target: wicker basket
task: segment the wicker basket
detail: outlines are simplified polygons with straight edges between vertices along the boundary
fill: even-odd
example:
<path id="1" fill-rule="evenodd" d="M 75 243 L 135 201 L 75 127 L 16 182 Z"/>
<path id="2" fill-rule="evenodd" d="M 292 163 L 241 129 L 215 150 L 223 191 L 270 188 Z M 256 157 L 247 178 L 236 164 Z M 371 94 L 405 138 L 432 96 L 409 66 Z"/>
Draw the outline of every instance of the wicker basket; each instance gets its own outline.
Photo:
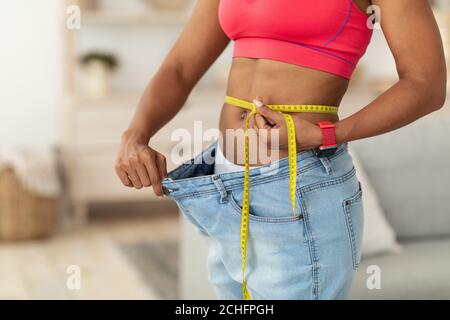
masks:
<path id="1" fill-rule="evenodd" d="M 50 199 L 39 196 L 25 189 L 18 180 L 12 169 L 0 169 L 0 240 L 23 240 L 37 238 L 47 237 L 54 233 L 57 226 L 59 203 L 58 199 Z"/>

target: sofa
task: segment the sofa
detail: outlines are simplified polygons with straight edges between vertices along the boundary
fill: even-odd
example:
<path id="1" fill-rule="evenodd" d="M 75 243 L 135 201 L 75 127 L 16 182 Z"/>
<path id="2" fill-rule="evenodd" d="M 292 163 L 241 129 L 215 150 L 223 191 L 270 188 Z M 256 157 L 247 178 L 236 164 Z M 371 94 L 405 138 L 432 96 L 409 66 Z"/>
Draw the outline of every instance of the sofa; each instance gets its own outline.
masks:
<path id="1" fill-rule="evenodd" d="M 428 115 L 409 125 L 398 130 L 376 137 L 352 142 L 352 147 L 356 151 L 377 194 L 386 217 L 393 229 L 401 248 L 398 253 L 381 254 L 363 259 L 355 279 L 351 295 L 351 299 L 450 299 L 450 109 L 448 105 L 442 109 Z M 380 289 L 368 289 L 374 285 L 367 286 L 367 282 L 378 266 L 380 273 Z"/>
<path id="2" fill-rule="evenodd" d="M 350 299 L 450 299 L 450 106 L 445 107 L 403 128 L 377 137 L 351 142 L 351 146 L 358 156 L 378 198 L 386 219 L 394 233 L 400 248 L 363 257 L 353 283 Z M 215 299 L 213 290 L 207 281 L 206 268 L 206 245 L 193 227 L 183 220 L 182 230 L 180 274 L 180 297 L 184 299 Z M 352 101 L 347 100 L 347 104 L 363 105 L 375 97 L 363 93 L 358 101 L 354 94 Z"/>

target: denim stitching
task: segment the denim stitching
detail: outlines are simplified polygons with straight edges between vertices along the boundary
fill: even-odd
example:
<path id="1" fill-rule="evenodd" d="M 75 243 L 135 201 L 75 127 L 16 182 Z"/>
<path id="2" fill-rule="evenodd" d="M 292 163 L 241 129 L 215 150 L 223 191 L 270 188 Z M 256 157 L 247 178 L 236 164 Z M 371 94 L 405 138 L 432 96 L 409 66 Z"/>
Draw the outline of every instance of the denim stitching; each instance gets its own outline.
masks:
<path id="1" fill-rule="evenodd" d="M 183 163 L 180 167 L 176 168 L 168 174 L 170 176 L 176 173 L 178 177 L 179 176 L 187 171 L 192 164 L 185 164 L 188 162 L 192 163 L 192 162 L 201 155 L 197 156 L 197 157 Z M 311 169 L 315 168 L 322 165 L 322 164 L 319 158 L 317 161 L 311 164 L 301 167 L 297 170 L 297 174 L 305 173 Z M 336 153 L 326 158 L 330 160 L 337 158 L 343 154 L 348 149 L 344 147 L 336 151 Z M 206 195 L 213 194 L 215 189 L 210 189 L 202 191 Z M 185 178 L 190 180 L 203 179 L 208 176 L 199 176 L 197 177 Z M 243 182 L 238 182 L 238 183 L 231 185 L 228 190 L 232 189 L 236 186 L 241 186 Z M 315 150 L 312 150 L 314 154 L 308 157 L 303 159 L 304 160 L 308 159 L 312 157 L 317 157 Z M 180 198 L 184 197 L 188 197 L 192 194 L 187 194 L 178 197 Z M 178 179 L 174 178 L 172 182 L 179 180 L 184 180 L 182 179 Z M 254 181 L 252 184 L 258 184 L 259 180 L 255 183 Z M 288 172 L 284 173 L 288 175 Z M 298 153 L 301 154 L 302 152 Z M 266 180 L 263 181 L 266 182 Z"/>
<path id="2" fill-rule="evenodd" d="M 206 189 L 208 190 L 199 191 L 195 191 L 181 195 L 176 196 L 175 194 L 174 196 L 175 198 L 180 199 L 198 197 L 212 195 L 216 193 L 217 193 L 217 188 Z M 262 183 L 265 183 L 280 180 L 288 176 L 289 175 L 287 172 L 286 174 L 276 175 L 274 175 L 270 177 L 258 179 L 258 181 L 255 181 L 251 182 L 251 185 L 258 185 Z M 242 181 L 236 183 L 229 186 L 225 186 L 227 191 L 231 191 L 237 189 L 242 189 L 243 185 Z M 205 178 L 203 177 L 197 177 L 200 178 Z"/>
<path id="3" fill-rule="evenodd" d="M 317 183 L 306 186 L 300 188 L 300 193 L 305 194 L 316 190 L 321 189 L 338 184 L 342 183 L 348 180 L 353 177 L 356 173 L 356 170 L 354 166 L 353 166 L 351 170 L 342 176 L 336 179 L 331 180 L 324 182 Z"/>
<path id="4" fill-rule="evenodd" d="M 229 193 L 227 192 L 222 180 L 221 180 L 219 175 L 214 175 L 212 179 L 215 186 L 216 186 L 218 193 L 219 191 L 220 198 L 219 202 L 220 204 L 224 204 L 228 202 L 229 200 Z"/>
<path id="5" fill-rule="evenodd" d="M 343 208 L 346 219 L 346 223 L 351 244 L 352 251 L 352 255 L 353 269 L 355 270 L 359 267 L 359 263 L 357 260 L 357 255 L 356 242 L 353 221 L 351 215 L 350 209 L 353 204 L 354 204 L 362 198 L 362 191 L 360 188 L 356 195 L 352 196 L 351 198 L 345 199 L 342 203 Z"/>
<path id="6" fill-rule="evenodd" d="M 352 262 L 354 271 L 357 267 L 355 249 L 356 243 L 355 245 L 354 231 L 353 224 L 351 219 L 349 216 L 349 205 L 346 205 L 344 200 L 343 206 L 344 208 L 344 213 L 346 217 L 346 223 L 348 231 L 348 234 L 351 245 L 352 257 Z"/>
<path id="7" fill-rule="evenodd" d="M 278 218 L 272 217 L 266 217 L 258 216 L 254 214 L 249 214 L 249 220 L 257 222 L 265 223 L 282 224 L 286 224 L 301 221 L 304 217 L 303 213 L 296 216 L 290 217 L 282 217 Z M 241 213 L 242 209 L 233 197 L 230 194 L 230 202 L 235 210 L 233 210 L 234 213 L 242 217 Z"/>
<path id="8" fill-rule="evenodd" d="M 199 197 L 211 195 L 215 194 L 218 190 L 215 188 L 205 190 L 201 191 L 195 191 L 181 195 L 171 195 L 176 199 L 181 199 Z M 256 181 L 252 181 L 250 185 L 257 185 L 274 181 L 280 180 L 289 176 L 289 171 L 279 175 L 274 175 L 260 178 Z M 322 162 L 318 159 L 317 161 L 307 165 L 297 170 L 297 175 L 306 173 L 307 172 L 318 167 L 322 166 Z M 226 191 L 231 191 L 237 189 L 242 189 L 243 187 L 242 181 L 230 185 L 226 187 Z M 334 159 L 340 156 L 346 149 L 341 149 L 341 150 L 337 152 L 332 156 L 328 159 Z M 199 177 L 194 177 L 189 179 L 201 179 L 206 177 L 204 175 Z"/>
<path id="9" fill-rule="evenodd" d="M 297 200 L 299 201 L 303 214 L 304 229 L 308 240 L 308 247 L 312 264 L 312 277 L 313 283 L 312 292 L 312 296 L 315 301 L 319 299 L 319 262 L 316 249 L 314 237 L 311 230 L 310 225 L 309 215 L 307 210 L 307 206 L 305 205 L 304 201 L 301 201 L 301 194 L 297 193 Z"/>

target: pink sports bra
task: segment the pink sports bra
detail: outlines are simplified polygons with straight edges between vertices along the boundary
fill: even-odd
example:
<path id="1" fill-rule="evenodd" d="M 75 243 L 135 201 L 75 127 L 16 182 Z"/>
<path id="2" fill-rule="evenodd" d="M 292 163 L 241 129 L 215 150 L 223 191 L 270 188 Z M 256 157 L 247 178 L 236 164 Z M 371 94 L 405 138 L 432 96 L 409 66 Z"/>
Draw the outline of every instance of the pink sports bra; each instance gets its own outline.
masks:
<path id="1" fill-rule="evenodd" d="M 222 28 L 229 38 L 235 41 L 233 57 L 241 57 L 271 59 L 327 72 L 349 79 L 360 59 L 364 54 L 371 40 L 373 29 L 367 26 L 368 17 L 357 7 L 353 0 L 221 0 L 219 8 L 219 18 Z"/>

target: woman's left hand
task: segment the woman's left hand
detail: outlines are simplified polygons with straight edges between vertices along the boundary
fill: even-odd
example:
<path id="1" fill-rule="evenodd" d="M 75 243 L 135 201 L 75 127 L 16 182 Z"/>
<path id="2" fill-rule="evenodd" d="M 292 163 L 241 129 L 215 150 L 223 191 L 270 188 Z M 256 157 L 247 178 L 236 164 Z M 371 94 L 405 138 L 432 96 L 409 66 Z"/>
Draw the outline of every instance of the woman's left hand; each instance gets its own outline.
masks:
<path id="1" fill-rule="evenodd" d="M 253 123 L 253 127 L 256 131 L 259 138 L 264 140 L 269 148 L 275 147 L 278 145 L 278 148 L 282 150 L 287 150 L 288 144 L 287 126 L 283 114 L 278 111 L 274 111 L 265 105 L 264 105 L 262 97 L 258 97 L 253 101 L 256 106 L 258 112 L 255 116 L 255 120 Z M 322 143 L 322 136 L 320 128 L 316 125 L 305 120 L 293 114 L 293 118 L 296 130 L 297 152 L 307 150 L 318 148 Z M 278 130 L 278 144 L 277 144 L 272 140 L 277 138 L 277 134 L 274 134 L 273 130 Z M 266 129 L 267 133 L 263 133 Z"/>

